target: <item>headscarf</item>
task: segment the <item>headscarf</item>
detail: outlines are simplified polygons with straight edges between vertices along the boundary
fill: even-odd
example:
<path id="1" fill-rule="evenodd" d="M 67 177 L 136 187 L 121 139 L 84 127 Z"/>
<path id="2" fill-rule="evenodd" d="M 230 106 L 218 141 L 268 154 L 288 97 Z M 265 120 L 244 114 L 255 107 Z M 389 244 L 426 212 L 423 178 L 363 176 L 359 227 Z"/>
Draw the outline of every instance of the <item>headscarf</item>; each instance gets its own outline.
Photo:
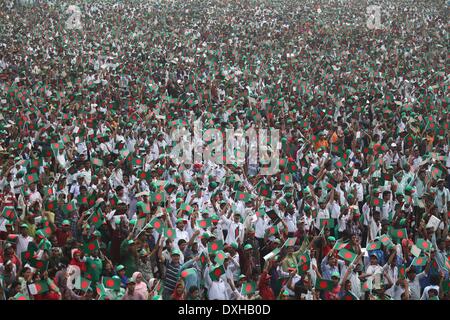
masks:
<path id="1" fill-rule="evenodd" d="M 132 278 L 135 282 L 135 292 L 138 292 L 142 294 L 145 298 L 146 301 L 148 298 L 148 290 L 147 285 L 142 279 L 138 284 L 137 279 L 137 277 L 140 275 L 143 279 L 142 273 L 140 272 L 134 272 L 132 276 Z"/>

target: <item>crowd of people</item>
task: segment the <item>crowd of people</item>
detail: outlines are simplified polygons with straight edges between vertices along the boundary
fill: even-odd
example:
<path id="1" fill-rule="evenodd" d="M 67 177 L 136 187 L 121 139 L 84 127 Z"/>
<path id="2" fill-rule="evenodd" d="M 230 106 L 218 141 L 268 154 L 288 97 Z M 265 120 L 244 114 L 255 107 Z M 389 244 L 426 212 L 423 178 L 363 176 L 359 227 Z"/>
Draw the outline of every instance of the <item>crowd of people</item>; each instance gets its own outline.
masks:
<path id="1" fill-rule="evenodd" d="M 448 300 L 450 260 L 449 216 L 450 212 L 450 179 L 447 4 L 442 1 L 405 0 L 379 1 L 381 26 L 368 27 L 370 0 L 286 0 L 64 1 L 41 1 L 0 5 L 0 300 Z M 261 175 L 262 164 L 203 161 L 190 164 L 179 160 L 171 131 L 183 127 L 192 133 L 195 121 L 201 121 L 203 129 L 274 128 L 281 131 L 278 174 Z M 195 141 L 205 147 L 212 141 Z"/>

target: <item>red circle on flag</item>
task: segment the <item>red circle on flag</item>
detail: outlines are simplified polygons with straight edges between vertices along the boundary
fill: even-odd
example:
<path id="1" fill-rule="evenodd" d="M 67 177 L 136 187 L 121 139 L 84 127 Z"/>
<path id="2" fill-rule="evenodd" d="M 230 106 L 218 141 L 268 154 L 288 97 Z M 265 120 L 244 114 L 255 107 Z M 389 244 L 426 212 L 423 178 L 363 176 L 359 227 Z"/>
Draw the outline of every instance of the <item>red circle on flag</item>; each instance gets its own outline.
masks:
<path id="1" fill-rule="evenodd" d="M 371 245 L 371 249 L 375 250 L 377 246 L 375 243 Z"/>
<path id="2" fill-rule="evenodd" d="M 223 258 L 223 254 L 220 253 L 219 255 L 218 253 L 218 257 L 221 261 L 224 257 Z"/>
<path id="3" fill-rule="evenodd" d="M 373 203 L 376 205 L 380 204 L 379 203 L 379 200 L 378 199 L 374 199 Z"/>
<path id="4" fill-rule="evenodd" d="M 424 248 L 428 248 L 428 246 L 429 246 L 427 242 L 423 242 L 422 245 Z"/>
<path id="5" fill-rule="evenodd" d="M 167 234 L 170 238 L 173 234 L 173 231 L 170 229 L 167 230 Z"/>
<path id="6" fill-rule="evenodd" d="M 404 233 L 403 235 L 403 231 L 399 230 L 397 233 L 397 237 L 399 238 L 403 237 Z"/>
<path id="7" fill-rule="evenodd" d="M 290 179 L 289 175 L 285 175 L 285 180 L 289 180 Z"/>
<path id="8" fill-rule="evenodd" d="M 214 272 L 214 273 L 216 276 L 220 276 L 221 275 L 221 271 L 218 267 Z"/>
<path id="9" fill-rule="evenodd" d="M 45 229 L 45 233 L 47 234 L 51 234 L 51 229 L 52 228 L 48 227 Z"/>
<path id="10" fill-rule="evenodd" d="M 155 198 L 157 201 L 161 201 L 162 200 L 162 196 L 159 194 L 158 193 L 155 197 Z"/>
<path id="11" fill-rule="evenodd" d="M 55 143 L 54 146 L 54 148 L 57 148 L 55 149 L 59 148 L 59 144 L 57 143 Z"/>
<path id="12" fill-rule="evenodd" d="M 187 277 L 188 273 L 187 271 L 183 271 L 181 274 L 182 277 Z"/>
<path id="13" fill-rule="evenodd" d="M 353 255 L 349 252 L 346 252 L 344 256 L 345 258 L 350 259 L 351 259 Z"/>
<path id="14" fill-rule="evenodd" d="M 351 296 L 350 295 L 346 295 L 348 296 L 345 296 L 345 300 L 353 300 Z"/>
<path id="15" fill-rule="evenodd" d="M 160 222 L 158 221 L 154 223 L 154 226 L 157 230 L 160 226 Z"/>
<path id="16" fill-rule="evenodd" d="M 53 203 L 49 203 L 48 205 L 48 209 L 53 209 L 54 208 L 54 204 Z"/>
<path id="17" fill-rule="evenodd" d="M 95 264 L 91 264 L 91 268 L 96 269 L 96 265 Z"/>
<path id="18" fill-rule="evenodd" d="M 269 190 L 266 189 L 262 190 L 262 194 L 263 196 L 267 196 L 268 195 L 268 191 Z"/>
<path id="19" fill-rule="evenodd" d="M 217 250 L 218 249 L 218 245 L 215 243 L 214 242 L 211 246 L 212 251 L 213 250 Z"/>
<path id="20" fill-rule="evenodd" d="M 36 266 L 38 269 L 43 267 L 43 262 L 41 261 L 37 261 L 36 264 Z"/>
<path id="21" fill-rule="evenodd" d="M 296 170 L 296 166 L 294 165 L 292 165 L 291 168 L 291 170 Z"/>
<path id="22" fill-rule="evenodd" d="M 81 283 L 81 287 L 84 289 L 88 287 L 88 283 L 86 281 L 82 281 Z"/>
<path id="23" fill-rule="evenodd" d="M 109 287 L 113 287 L 114 285 L 114 281 L 110 279 L 109 278 L 106 282 L 106 286 Z"/>
<path id="24" fill-rule="evenodd" d="M 327 283 L 323 281 L 321 281 L 319 285 L 320 288 L 326 288 L 327 287 Z"/>
<path id="25" fill-rule="evenodd" d="M 247 284 L 245 289 L 246 291 L 247 292 L 251 292 L 253 288 L 251 284 Z"/>
<path id="26" fill-rule="evenodd" d="M 67 210 L 71 210 L 69 211 L 73 210 L 73 206 L 70 204 L 67 205 Z"/>
<path id="27" fill-rule="evenodd" d="M 201 227 L 206 227 L 206 221 L 201 221 L 200 223 Z"/>
<path id="28" fill-rule="evenodd" d="M 92 243 L 91 242 L 88 246 L 88 249 L 91 251 L 95 249 L 95 245 Z"/>
<path id="29" fill-rule="evenodd" d="M 416 261 L 416 263 L 420 265 L 421 263 L 422 265 L 423 258 L 418 258 Z"/>
<path id="30" fill-rule="evenodd" d="M 35 286 L 35 287 L 38 292 L 41 291 L 42 287 L 41 285 L 36 283 Z"/>
<path id="31" fill-rule="evenodd" d="M 98 218 L 96 215 L 94 218 L 93 216 L 92 222 L 94 223 L 98 222 Z"/>
<path id="32" fill-rule="evenodd" d="M 191 209 L 191 207 L 189 205 L 185 207 L 186 212 L 187 211 L 190 211 Z"/>
<path id="33" fill-rule="evenodd" d="M 24 256 L 26 259 L 30 258 L 30 252 L 26 252 Z"/>
<path id="34" fill-rule="evenodd" d="M 313 182 L 314 180 L 315 179 L 311 176 L 308 177 L 308 182 Z"/>
<path id="35" fill-rule="evenodd" d="M 26 300 L 26 297 L 25 296 L 21 296 L 16 300 Z"/>
<path id="36" fill-rule="evenodd" d="M 245 195 L 241 193 L 239 196 L 240 199 L 244 199 L 245 197 Z"/>

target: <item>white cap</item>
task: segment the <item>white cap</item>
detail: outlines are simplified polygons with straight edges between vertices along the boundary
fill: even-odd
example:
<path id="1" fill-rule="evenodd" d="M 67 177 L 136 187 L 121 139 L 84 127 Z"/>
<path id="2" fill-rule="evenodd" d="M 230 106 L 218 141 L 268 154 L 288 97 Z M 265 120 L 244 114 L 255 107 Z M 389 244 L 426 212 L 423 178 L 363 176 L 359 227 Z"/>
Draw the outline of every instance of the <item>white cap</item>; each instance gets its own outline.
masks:
<path id="1" fill-rule="evenodd" d="M 392 143 L 391 146 L 392 147 L 397 147 L 397 144 L 396 143 Z"/>

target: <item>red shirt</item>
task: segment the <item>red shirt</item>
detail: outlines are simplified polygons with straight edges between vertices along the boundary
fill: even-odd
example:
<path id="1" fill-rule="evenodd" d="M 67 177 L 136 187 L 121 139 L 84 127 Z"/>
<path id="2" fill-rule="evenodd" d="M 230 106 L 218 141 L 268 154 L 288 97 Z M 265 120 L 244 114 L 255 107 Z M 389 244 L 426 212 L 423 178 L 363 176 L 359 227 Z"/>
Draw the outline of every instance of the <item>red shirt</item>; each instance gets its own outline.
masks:
<path id="1" fill-rule="evenodd" d="M 69 238 L 72 236 L 70 231 L 65 231 L 61 230 L 63 229 L 57 228 L 55 234 L 56 232 L 56 236 L 58 244 L 61 247 L 65 246 L 66 243 L 68 238 Z"/>
<path id="2" fill-rule="evenodd" d="M 79 267 L 81 272 L 86 272 L 86 266 L 85 262 L 80 262 L 74 259 L 73 258 L 70 262 L 70 265 L 75 265 Z"/>
<path id="3" fill-rule="evenodd" d="M 266 280 L 267 276 L 267 271 L 263 271 L 260 277 L 260 279 L 258 285 L 259 293 L 262 299 L 265 300 L 275 300 L 275 296 L 273 291 L 271 287 L 269 285 L 269 280 Z"/>

